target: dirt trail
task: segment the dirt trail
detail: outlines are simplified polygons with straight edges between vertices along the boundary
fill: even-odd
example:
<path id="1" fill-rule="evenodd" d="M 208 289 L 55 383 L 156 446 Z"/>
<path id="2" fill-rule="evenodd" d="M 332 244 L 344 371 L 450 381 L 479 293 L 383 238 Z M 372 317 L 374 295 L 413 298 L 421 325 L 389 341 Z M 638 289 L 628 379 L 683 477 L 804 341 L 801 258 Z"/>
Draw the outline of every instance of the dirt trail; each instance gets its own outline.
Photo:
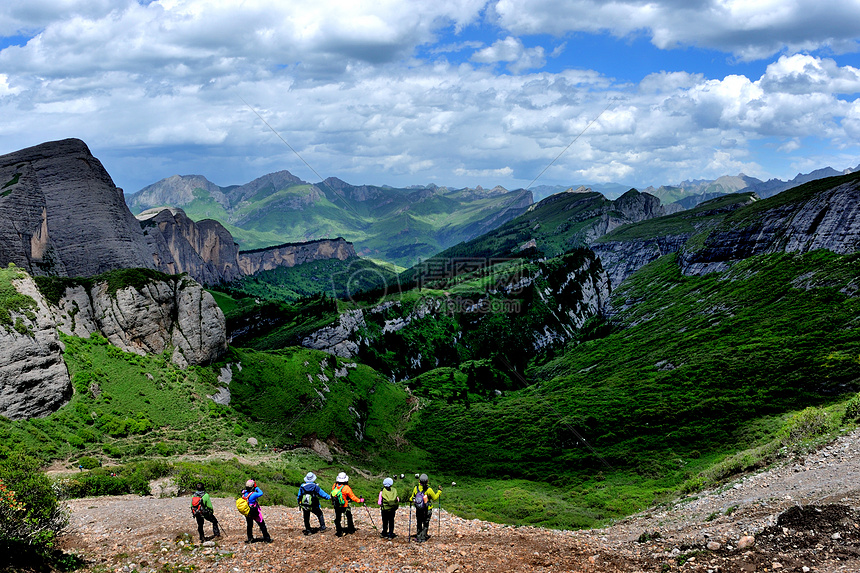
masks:
<path id="1" fill-rule="evenodd" d="M 407 543 L 408 508 L 397 511 L 395 541 L 380 539 L 364 508 L 353 508 L 358 532 L 341 538 L 334 537 L 331 510 L 326 509 L 328 531 L 305 537 L 298 508 L 264 507 L 264 514 L 275 543 L 244 544 L 244 520 L 236 512 L 233 499 L 213 499 L 217 517 L 226 527 L 227 535 L 199 544 L 188 498 L 147 498 L 128 496 L 70 500 L 73 532 L 63 539 L 64 547 L 86 557 L 91 571 L 145 572 L 204 571 L 231 573 L 282 571 L 384 571 L 521 571 L 632 572 L 695 571 L 708 572 L 797 571 L 801 572 L 860 571 L 860 449 L 860 433 L 853 432 L 801 460 L 738 480 L 721 490 L 705 492 L 668 508 L 655 508 L 603 529 L 571 532 L 526 527 L 518 528 L 474 520 L 464 520 L 442 511 L 441 528 L 438 515 L 434 515 L 430 540 L 424 544 Z M 376 527 L 380 525 L 378 510 L 371 510 Z M 751 538 L 754 545 L 743 547 Z"/>

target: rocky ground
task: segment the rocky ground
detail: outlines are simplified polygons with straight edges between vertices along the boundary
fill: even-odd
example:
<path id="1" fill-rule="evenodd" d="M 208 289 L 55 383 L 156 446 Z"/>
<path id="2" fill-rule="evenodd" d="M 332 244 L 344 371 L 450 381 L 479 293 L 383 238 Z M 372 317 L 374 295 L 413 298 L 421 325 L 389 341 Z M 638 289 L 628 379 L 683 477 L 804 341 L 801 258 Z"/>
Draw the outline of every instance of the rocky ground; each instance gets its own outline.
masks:
<path id="1" fill-rule="evenodd" d="M 504 526 L 476 520 L 465 520 L 444 512 L 434 515 L 430 541 L 420 544 L 407 542 L 408 508 L 397 512 L 395 540 L 381 540 L 370 518 L 380 526 L 378 510 L 369 515 L 363 508 L 354 508 L 358 532 L 341 538 L 334 537 L 331 510 L 325 510 L 330 530 L 310 536 L 302 535 L 301 513 L 296 508 L 264 507 L 264 515 L 275 542 L 244 544 L 244 519 L 236 512 L 233 499 L 214 499 L 217 516 L 226 527 L 226 535 L 200 544 L 189 508 L 189 499 L 127 496 L 71 500 L 72 532 L 63 539 L 64 548 L 85 558 L 91 572 L 177 572 L 206 571 L 232 573 L 280 571 L 372 572 L 417 571 L 510 571 L 643 572 L 690 571 L 709 572 L 798 571 L 803 572 L 860 571 L 860 506 L 860 432 L 852 432 L 820 450 L 791 463 L 740 479 L 719 490 L 705 492 L 668 507 L 653 508 L 601 530 L 557 531 L 537 528 Z"/>

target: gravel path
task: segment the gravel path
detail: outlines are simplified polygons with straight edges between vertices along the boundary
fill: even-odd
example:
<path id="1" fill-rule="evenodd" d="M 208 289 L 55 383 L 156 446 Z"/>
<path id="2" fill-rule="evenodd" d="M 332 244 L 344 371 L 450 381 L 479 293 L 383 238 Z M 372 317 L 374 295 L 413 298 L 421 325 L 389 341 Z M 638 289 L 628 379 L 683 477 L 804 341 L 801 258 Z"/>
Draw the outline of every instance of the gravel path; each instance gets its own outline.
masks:
<path id="1" fill-rule="evenodd" d="M 264 514 L 274 543 L 244 544 L 244 520 L 236 511 L 233 499 L 213 498 L 216 514 L 228 533 L 202 545 L 197 542 L 196 523 L 190 514 L 188 497 L 163 499 L 123 496 L 71 500 L 72 532 L 62 540 L 65 548 L 86 557 L 90 571 L 158 573 L 201 571 L 232 573 L 280 571 L 326 572 L 461 571 L 617 571 L 629 572 L 698 571 L 714 573 L 764 571 L 860 571 L 860 483 L 860 432 L 853 432 L 799 461 L 742 478 L 720 490 L 705 492 L 668 507 L 654 508 L 603 529 L 573 532 L 506 526 L 475 520 L 464 520 L 442 511 L 441 530 L 438 515 L 434 514 L 430 540 L 425 544 L 407 543 L 408 509 L 397 511 L 396 532 L 401 536 L 392 541 L 380 539 L 363 508 L 353 508 L 358 532 L 338 539 L 333 533 L 332 511 L 326 509 L 327 532 L 304 537 L 300 513 L 296 508 L 264 507 Z M 377 527 L 380 513 L 371 509 Z"/>

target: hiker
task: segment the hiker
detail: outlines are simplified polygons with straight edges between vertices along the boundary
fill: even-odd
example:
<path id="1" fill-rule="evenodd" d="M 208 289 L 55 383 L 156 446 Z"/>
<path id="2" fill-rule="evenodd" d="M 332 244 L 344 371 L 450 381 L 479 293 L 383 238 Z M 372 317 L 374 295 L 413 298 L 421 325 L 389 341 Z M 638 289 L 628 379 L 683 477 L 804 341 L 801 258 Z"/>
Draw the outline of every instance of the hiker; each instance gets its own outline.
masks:
<path id="1" fill-rule="evenodd" d="M 221 537 L 218 520 L 214 515 L 214 509 L 209 495 L 206 491 L 202 482 L 196 484 L 196 491 L 192 494 L 191 505 L 192 516 L 197 520 L 197 527 L 201 543 L 205 542 L 204 529 L 204 520 L 211 522 L 213 525 L 213 537 Z"/>
<path id="2" fill-rule="evenodd" d="M 425 474 L 419 475 L 419 484 L 413 488 L 412 494 L 409 501 L 414 504 L 416 509 L 416 516 L 417 532 L 415 538 L 417 542 L 425 542 L 430 536 L 428 533 L 432 515 L 433 501 L 438 501 L 442 490 L 441 485 L 438 489 L 438 492 L 434 492 L 429 486 L 429 477 Z"/>
<path id="3" fill-rule="evenodd" d="M 348 484 L 349 476 L 344 472 L 340 472 L 336 478 L 336 482 L 332 488 L 331 497 L 335 511 L 335 516 L 336 536 L 340 537 L 346 534 L 353 534 L 356 530 L 353 522 L 353 518 L 349 504 L 350 500 L 360 503 L 364 503 L 364 498 L 357 498 Z M 347 528 L 342 528 L 342 516 L 346 513 L 347 523 Z"/>
<path id="4" fill-rule="evenodd" d="M 327 530 L 323 514 L 319 502 L 320 497 L 327 500 L 331 499 L 331 496 L 320 488 L 316 483 L 317 476 L 312 472 L 308 472 L 304 479 L 304 483 L 300 486 L 297 497 L 299 507 L 302 509 L 305 529 L 303 531 L 304 536 L 319 532 L 323 532 Z M 319 528 L 311 528 L 310 523 L 310 514 L 312 513 L 317 516 L 319 523 Z"/>
<path id="5" fill-rule="evenodd" d="M 257 500 L 264 494 L 253 479 L 249 479 L 246 483 L 245 487 L 241 493 L 241 497 L 245 499 L 250 507 L 250 512 L 245 516 L 247 527 L 247 535 L 246 544 L 254 542 L 253 531 L 253 524 L 256 520 L 263 535 L 263 542 L 270 543 L 273 541 L 268 532 L 262 514 L 261 508 Z"/>
<path id="6" fill-rule="evenodd" d="M 386 477 L 383 481 L 383 489 L 379 492 L 378 503 L 380 506 L 382 525 L 382 530 L 381 537 L 391 539 L 396 537 L 394 530 L 395 513 L 399 506 L 400 501 L 396 488 L 393 488 L 393 479 Z"/>

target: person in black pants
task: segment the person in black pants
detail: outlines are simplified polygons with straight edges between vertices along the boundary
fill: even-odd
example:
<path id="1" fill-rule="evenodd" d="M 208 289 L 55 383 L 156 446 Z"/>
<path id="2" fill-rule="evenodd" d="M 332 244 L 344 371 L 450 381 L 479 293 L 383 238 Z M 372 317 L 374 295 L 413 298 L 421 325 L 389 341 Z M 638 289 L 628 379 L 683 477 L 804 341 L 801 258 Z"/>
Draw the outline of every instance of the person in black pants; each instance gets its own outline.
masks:
<path id="1" fill-rule="evenodd" d="M 318 532 L 322 532 L 326 531 L 325 520 L 319 504 L 319 498 L 330 500 L 331 496 L 320 488 L 315 482 L 318 477 L 312 472 L 308 472 L 298 492 L 297 499 L 300 508 L 302 509 L 305 529 L 303 531 L 303 535 L 308 535 Z M 318 518 L 320 528 L 316 529 L 310 526 L 310 515 L 313 514 Z"/>
<path id="2" fill-rule="evenodd" d="M 380 492 L 378 499 L 378 505 L 380 506 L 382 519 L 382 530 L 381 537 L 389 539 L 395 538 L 394 527 L 394 522 L 395 514 L 400 502 L 397 491 L 393 486 L 393 480 L 387 477 L 383 482 L 383 488 Z"/>
<path id="3" fill-rule="evenodd" d="M 196 485 L 197 489 L 192 496 L 191 508 L 193 517 L 196 519 L 200 541 L 205 541 L 204 532 L 204 520 L 213 523 L 213 537 L 220 537 L 220 531 L 218 521 L 214 514 L 214 509 L 209 494 L 205 491 L 203 482 L 198 482 Z"/>
<path id="4" fill-rule="evenodd" d="M 254 480 L 250 479 L 246 482 L 246 486 L 242 491 L 241 495 L 248 503 L 251 509 L 250 513 L 246 516 L 247 534 L 246 544 L 254 542 L 253 531 L 253 523 L 257 522 L 263 535 L 263 541 L 267 543 L 271 543 L 272 539 L 269 534 L 262 514 L 262 511 L 257 500 L 264 494 Z"/>

